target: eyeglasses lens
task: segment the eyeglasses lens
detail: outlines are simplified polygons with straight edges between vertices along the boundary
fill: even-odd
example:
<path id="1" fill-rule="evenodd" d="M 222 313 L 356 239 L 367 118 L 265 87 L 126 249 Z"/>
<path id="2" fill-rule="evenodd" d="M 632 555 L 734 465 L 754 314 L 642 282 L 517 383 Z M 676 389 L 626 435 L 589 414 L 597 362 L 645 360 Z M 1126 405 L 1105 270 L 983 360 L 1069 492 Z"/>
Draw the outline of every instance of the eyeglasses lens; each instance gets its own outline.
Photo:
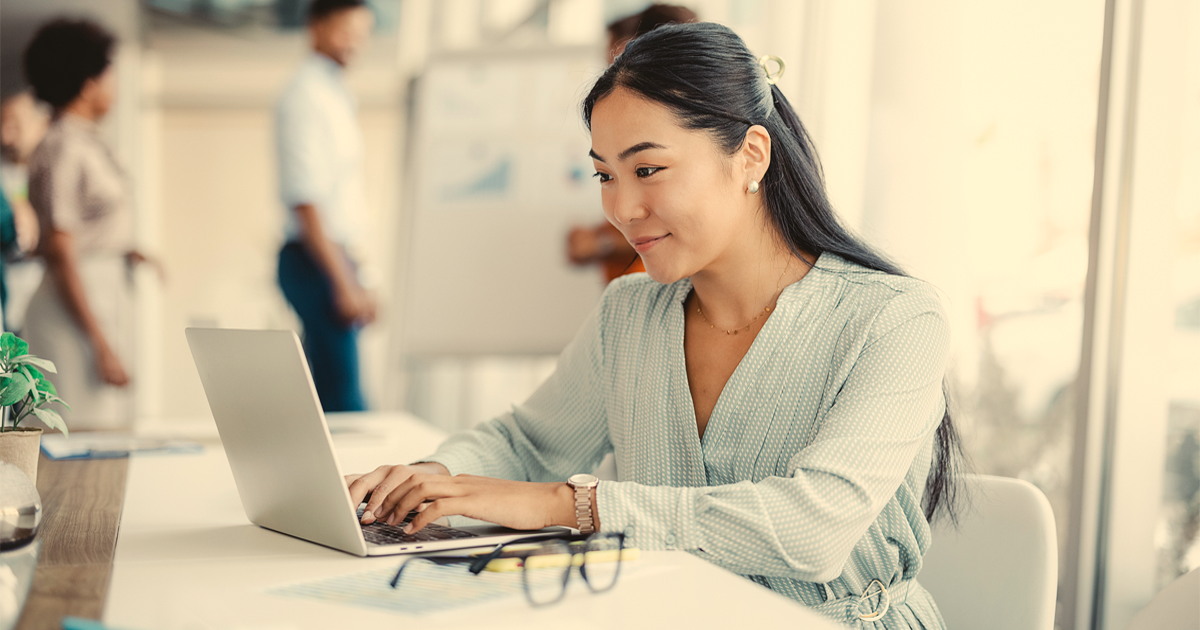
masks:
<path id="1" fill-rule="evenodd" d="M 581 571 L 590 589 L 594 592 L 606 591 L 615 585 L 621 564 L 622 543 L 619 537 L 594 536 L 587 541 Z"/>
<path id="2" fill-rule="evenodd" d="M 544 605 L 556 602 L 563 596 L 572 566 L 572 553 L 566 542 L 556 540 L 543 543 L 528 556 L 524 558 L 523 578 L 527 595 L 533 605 Z"/>

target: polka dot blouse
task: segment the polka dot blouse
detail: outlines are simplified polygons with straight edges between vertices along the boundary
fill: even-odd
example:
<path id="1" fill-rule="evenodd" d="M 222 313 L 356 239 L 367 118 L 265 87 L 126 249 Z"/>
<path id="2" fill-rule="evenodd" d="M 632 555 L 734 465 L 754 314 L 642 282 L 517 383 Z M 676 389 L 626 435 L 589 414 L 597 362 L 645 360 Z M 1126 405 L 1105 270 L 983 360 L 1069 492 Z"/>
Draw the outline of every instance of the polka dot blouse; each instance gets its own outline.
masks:
<path id="1" fill-rule="evenodd" d="M 642 549 L 683 549 L 851 625 L 866 628 L 944 628 L 934 601 L 916 581 L 931 534 L 922 508 L 923 488 L 932 463 L 934 433 L 945 411 L 942 383 L 949 347 L 948 321 L 934 288 L 918 280 L 875 272 L 826 252 L 802 280 L 784 289 L 774 310 L 724 388 L 701 440 L 687 381 L 684 353 L 684 303 L 692 288 L 689 278 L 664 286 L 639 273 L 613 281 L 590 318 L 560 358 L 556 371 L 524 404 L 480 427 L 451 437 L 429 460 L 440 462 L 453 472 L 529 481 L 557 481 L 595 468 L 607 453 L 615 453 L 619 481 L 602 481 L 596 491 L 601 531 L 624 531 Z"/>

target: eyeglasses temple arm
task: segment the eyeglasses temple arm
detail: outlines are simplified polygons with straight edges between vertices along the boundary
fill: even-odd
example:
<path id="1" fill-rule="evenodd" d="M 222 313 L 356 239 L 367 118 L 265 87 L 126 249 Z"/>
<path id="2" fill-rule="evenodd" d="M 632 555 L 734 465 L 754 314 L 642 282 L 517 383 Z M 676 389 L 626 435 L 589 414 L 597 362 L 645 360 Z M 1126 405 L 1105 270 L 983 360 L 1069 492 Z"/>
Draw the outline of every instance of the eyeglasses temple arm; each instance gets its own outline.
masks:
<path id="1" fill-rule="evenodd" d="M 509 541 L 498 544 L 492 551 L 487 554 L 479 556 L 473 561 L 469 569 L 471 573 L 477 575 L 483 571 L 487 564 L 498 557 L 508 546 L 513 545 L 525 544 L 550 540 L 573 540 L 577 537 L 557 536 L 532 536 L 530 537 L 522 538 Z"/>

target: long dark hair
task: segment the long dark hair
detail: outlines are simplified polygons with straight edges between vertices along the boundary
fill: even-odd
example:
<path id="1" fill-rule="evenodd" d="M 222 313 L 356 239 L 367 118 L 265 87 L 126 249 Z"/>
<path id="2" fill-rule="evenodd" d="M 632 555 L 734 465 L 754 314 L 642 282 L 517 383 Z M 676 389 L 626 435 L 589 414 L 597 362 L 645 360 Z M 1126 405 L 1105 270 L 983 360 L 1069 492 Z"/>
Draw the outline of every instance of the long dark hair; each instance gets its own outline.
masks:
<path id="1" fill-rule="evenodd" d="M 777 86 L 769 83 L 764 68 L 736 34 L 727 27 L 712 23 L 663 25 L 631 41 L 622 54 L 600 76 L 581 105 L 583 117 L 590 131 L 592 113 L 597 102 L 620 87 L 668 108 L 684 128 L 707 132 L 728 156 L 740 149 L 751 125 L 762 125 L 771 136 L 771 161 L 760 185 L 769 218 L 793 254 L 805 261 L 804 254 L 819 255 L 827 251 L 867 268 L 894 275 L 907 275 L 896 264 L 853 235 L 840 221 L 826 195 L 821 166 L 813 144 L 795 111 Z M 961 443 L 951 420 L 947 395 L 947 410 L 936 432 L 936 456 L 925 487 L 925 514 L 931 521 L 940 509 L 954 519 L 955 482 L 962 458 Z"/>

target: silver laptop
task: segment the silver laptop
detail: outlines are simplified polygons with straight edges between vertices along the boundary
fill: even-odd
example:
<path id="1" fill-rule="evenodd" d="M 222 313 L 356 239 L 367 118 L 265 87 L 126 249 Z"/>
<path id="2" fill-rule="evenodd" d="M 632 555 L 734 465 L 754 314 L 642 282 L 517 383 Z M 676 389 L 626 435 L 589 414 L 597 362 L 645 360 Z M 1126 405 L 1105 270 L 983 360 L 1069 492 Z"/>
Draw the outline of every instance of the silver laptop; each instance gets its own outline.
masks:
<path id="1" fill-rule="evenodd" d="M 492 525 L 449 527 L 433 524 L 412 535 L 404 534 L 400 527 L 378 523 L 362 526 L 352 504 L 300 342 L 295 332 L 188 328 L 186 335 L 246 513 L 250 521 L 258 526 L 360 556 L 369 556 L 442 551 L 490 545 L 538 533 L 514 530 Z M 566 531 L 555 527 L 545 533 Z"/>

